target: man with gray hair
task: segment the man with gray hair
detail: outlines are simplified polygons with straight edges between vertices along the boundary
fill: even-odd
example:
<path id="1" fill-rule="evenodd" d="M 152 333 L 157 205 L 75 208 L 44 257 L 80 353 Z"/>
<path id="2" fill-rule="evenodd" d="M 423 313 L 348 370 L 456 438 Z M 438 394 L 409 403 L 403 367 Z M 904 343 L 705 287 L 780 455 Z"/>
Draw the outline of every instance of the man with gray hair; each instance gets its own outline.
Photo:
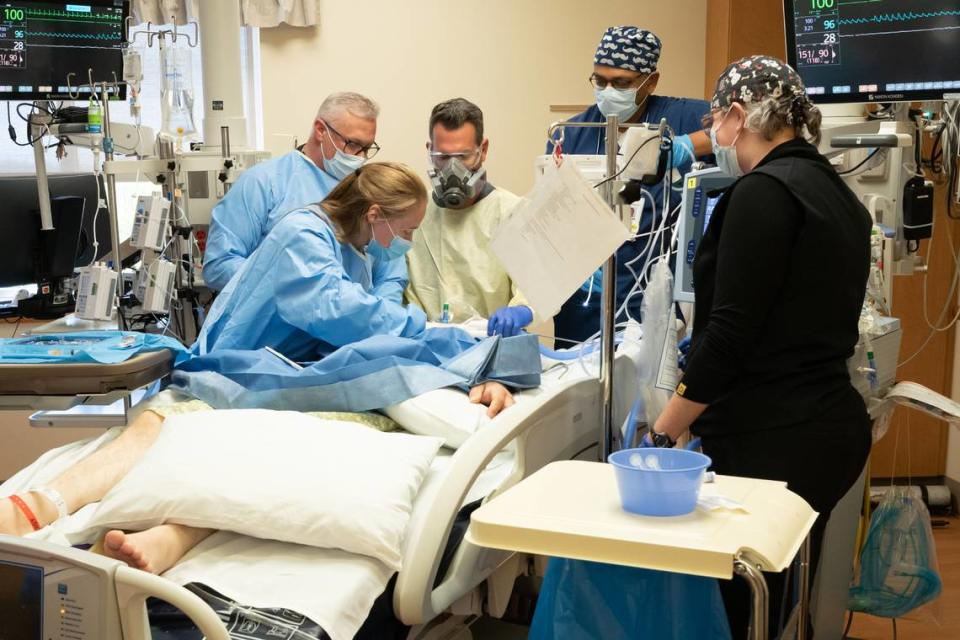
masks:
<path id="1" fill-rule="evenodd" d="M 353 92 L 340 92 L 329 95 L 320 106 L 307 142 L 294 151 L 255 166 L 241 174 L 235 184 L 213 210 L 209 236 L 204 258 L 203 276 L 210 289 L 222 290 L 279 220 L 291 211 L 321 201 L 339 181 L 375 155 L 380 148 L 375 141 L 378 105 L 369 98 Z"/>

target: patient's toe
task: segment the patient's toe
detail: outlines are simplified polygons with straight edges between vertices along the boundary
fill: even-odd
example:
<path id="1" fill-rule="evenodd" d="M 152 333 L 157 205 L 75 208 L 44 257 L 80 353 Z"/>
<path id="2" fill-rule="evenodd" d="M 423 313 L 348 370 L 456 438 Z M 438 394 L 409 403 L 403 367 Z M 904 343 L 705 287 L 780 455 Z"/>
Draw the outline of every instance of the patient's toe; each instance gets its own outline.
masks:
<path id="1" fill-rule="evenodd" d="M 112 530 L 107 533 L 104 539 L 104 555 L 122 561 L 134 568 L 149 572 L 149 559 L 144 551 L 136 543 L 136 537 L 119 530 Z"/>

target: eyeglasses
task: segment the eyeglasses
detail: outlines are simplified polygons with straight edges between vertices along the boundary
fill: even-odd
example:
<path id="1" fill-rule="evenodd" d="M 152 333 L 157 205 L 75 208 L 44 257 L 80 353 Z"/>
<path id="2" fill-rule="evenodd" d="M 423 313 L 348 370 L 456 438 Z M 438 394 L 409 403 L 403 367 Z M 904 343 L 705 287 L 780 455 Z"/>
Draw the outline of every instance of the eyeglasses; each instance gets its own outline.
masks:
<path id="1" fill-rule="evenodd" d="M 635 78 L 626 78 L 620 77 L 609 79 L 605 78 L 594 73 L 588 79 L 592 86 L 601 90 L 605 89 L 609 86 L 619 90 L 630 89 L 643 83 L 648 76 L 639 76 Z"/>
<path id="2" fill-rule="evenodd" d="M 481 148 L 477 147 L 468 151 L 448 153 L 436 151 L 429 151 L 428 153 L 431 163 L 438 168 L 445 166 L 451 159 L 458 159 L 468 168 L 475 166 L 479 160 L 481 153 Z"/>
<path id="3" fill-rule="evenodd" d="M 365 146 L 363 143 L 349 139 L 339 132 L 328 122 L 324 120 L 325 126 L 343 141 L 344 145 L 342 151 L 350 155 L 359 156 L 367 159 L 371 159 L 378 153 L 380 149 L 379 145 L 375 141 Z"/>
<path id="4" fill-rule="evenodd" d="M 713 122 L 716 111 L 712 110 L 704 114 L 701 119 L 701 123 L 702 129 L 706 131 L 712 129 Z"/>
<path id="5" fill-rule="evenodd" d="M 703 130 L 708 132 L 712 129 L 715 117 L 719 114 L 720 115 L 725 116 L 728 110 L 722 109 L 712 109 L 702 116 L 701 123 Z"/>

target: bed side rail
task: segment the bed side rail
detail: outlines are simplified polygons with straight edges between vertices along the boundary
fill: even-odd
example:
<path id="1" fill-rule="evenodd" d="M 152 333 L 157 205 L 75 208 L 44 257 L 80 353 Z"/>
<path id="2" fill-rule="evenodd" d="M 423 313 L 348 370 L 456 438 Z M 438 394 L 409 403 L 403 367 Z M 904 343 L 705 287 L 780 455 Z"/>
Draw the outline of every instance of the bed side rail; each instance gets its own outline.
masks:
<path id="1" fill-rule="evenodd" d="M 576 452 L 567 451 L 595 434 L 599 424 L 598 383 L 596 379 L 581 379 L 549 389 L 539 389 L 540 402 L 517 405 L 471 436 L 455 453 L 443 477 L 423 490 L 408 526 L 404 545 L 403 566 L 399 574 L 394 597 L 395 614 L 406 624 L 420 624 L 435 617 L 464 595 L 464 590 L 475 586 L 512 554 L 501 552 L 499 562 L 491 557 L 483 568 L 485 575 L 454 576 L 433 589 L 441 557 L 457 513 L 473 483 L 495 455 L 513 442 L 517 442 L 517 454 L 513 474 L 498 491 L 502 491 L 550 461 Z M 535 438 L 537 446 L 528 446 L 529 436 L 536 430 L 549 438 Z M 462 548 L 458 552 L 459 560 L 465 552 Z M 466 579 L 475 584 L 463 584 Z"/>

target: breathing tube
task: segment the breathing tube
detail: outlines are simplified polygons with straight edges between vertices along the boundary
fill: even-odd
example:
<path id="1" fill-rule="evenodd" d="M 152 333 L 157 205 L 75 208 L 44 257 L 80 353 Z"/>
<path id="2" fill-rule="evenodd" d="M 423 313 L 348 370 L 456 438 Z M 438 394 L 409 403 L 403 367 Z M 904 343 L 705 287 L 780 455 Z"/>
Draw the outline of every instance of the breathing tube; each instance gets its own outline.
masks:
<path id="1" fill-rule="evenodd" d="M 583 343 L 580 348 L 576 348 L 567 350 L 553 350 L 540 343 L 539 350 L 541 355 L 550 359 L 561 361 L 570 361 L 577 360 L 596 351 L 600 345 L 600 341 L 595 339 L 591 341 Z M 615 336 L 614 341 L 616 345 L 621 344 L 624 340 L 622 332 Z"/>

